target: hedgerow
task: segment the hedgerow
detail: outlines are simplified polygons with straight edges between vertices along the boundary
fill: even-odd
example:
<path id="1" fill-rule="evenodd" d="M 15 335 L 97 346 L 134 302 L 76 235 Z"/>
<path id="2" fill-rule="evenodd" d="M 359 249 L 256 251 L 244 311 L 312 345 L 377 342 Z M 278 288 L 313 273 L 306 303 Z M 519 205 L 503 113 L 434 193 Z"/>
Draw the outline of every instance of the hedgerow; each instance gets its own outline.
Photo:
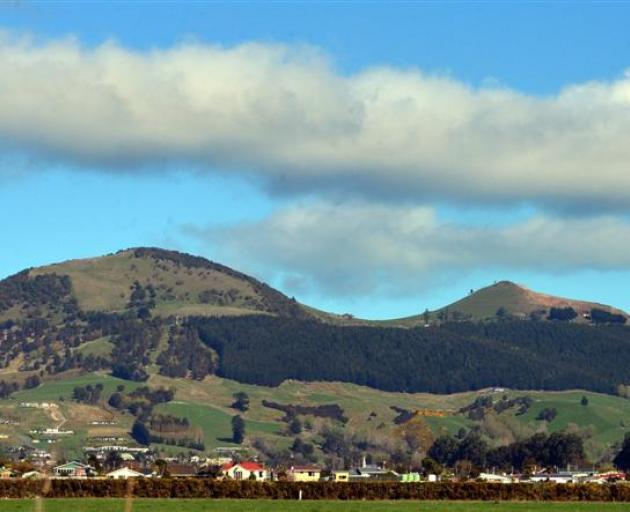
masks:
<path id="1" fill-rule="evenodd" d="M 232 499 L 296 499 L 301 491 L 304 499 L 315 500 L 463 500 L 488 501 L 595 501 L 604 502 L 619 501 L 630 502 L 630 485 L 622 483 L 609 485 L 534 483 L 499 484 L 474 482 L 444 483 L 353 482 L 349 483 L 319 482 L 313 483 L 237 481 L 221 481 L 199 478 L 146 478 L 132 481 L 97 479 L 57 479 L 48 481 L 9 479 L 0 481 L 0 498 L 24 498 L 38 496 L 57 498 L 124 497 L 129 495 L 140 498 L 191 498 Z"/>

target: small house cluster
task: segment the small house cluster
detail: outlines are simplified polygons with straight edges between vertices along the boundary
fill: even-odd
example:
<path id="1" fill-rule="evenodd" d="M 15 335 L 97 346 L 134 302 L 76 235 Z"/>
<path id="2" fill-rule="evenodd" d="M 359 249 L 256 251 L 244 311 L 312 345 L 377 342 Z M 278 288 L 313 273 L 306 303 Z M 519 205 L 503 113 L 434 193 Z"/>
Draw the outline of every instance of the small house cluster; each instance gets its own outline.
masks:
<path id="1" fill-rule="evenodd" d="M 326 481 L 341 482 L 392 481 L 407 483 L 450 481 L 459 479 L 453 474 L 440 475 L 415 472 L 399 473 L 391 469 L 363 461 L 361 465 L 341 470 L 326 470 L 316 465 L 298 465 L 287 467 L 270 467 L 257 460 L 240 460 L 222 456 L 211 458 L 192 456 L 185 460 L 173 458 L 160 459 L 147 449 L 114 445 L 100 448 L 86 448 L 86 459 L 55 463 L 47 452 L 40 450 L 21 448 L 15 462 L 0 468 L 0 478 L 26 478 L 85 479 L 89 478 L 110 479 L 186 477 L 211 478 L 221 480 L 237 480 L 311 482 Z M 621 472 L 599 472 L 594 470 L 574 469 L 563 470 L 542 470 L 529 475 L 483 472 L 467 479 L 501 484 L 551 482 L 561 484 L 587 483 L 604 484 L 625 480 L 627 476 Z"/>

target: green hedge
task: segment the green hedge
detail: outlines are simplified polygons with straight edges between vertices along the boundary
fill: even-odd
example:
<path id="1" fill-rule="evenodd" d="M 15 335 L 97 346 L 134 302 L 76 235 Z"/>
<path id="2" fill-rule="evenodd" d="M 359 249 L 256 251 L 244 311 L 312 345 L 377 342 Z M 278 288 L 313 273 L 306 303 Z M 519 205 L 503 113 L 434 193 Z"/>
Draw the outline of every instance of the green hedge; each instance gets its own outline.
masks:
<path id="1" fill-rule="evenodd" d="M 473 482 L 461 483 L 403 483 L 381 482 L 336 483 L 329 482 L 311 483 L 278 482 L 268 483 L 249 481 L 220 481 L 197 478 L 164 478 L 160 479 L 139 479 L 132 483 L 132 496 L 144 498 L 235 498 L 258 499 L 296 499 L 301 489 L 304 499 L 355 500 L 514 500 L 541 501 L 630 501 L 630 484 L 605 485 L 587 484 L 561 485 L 548 483 L 526 484 L 498 484 Z M 40 495 L 58 498 L 85 497 L 125 497 L 129 492 L 130 484 L 123 480 L 68 479 L 51 480 L 46 493 L 43 480 L 0 480 L 0 498 L 22 498 Z"/>

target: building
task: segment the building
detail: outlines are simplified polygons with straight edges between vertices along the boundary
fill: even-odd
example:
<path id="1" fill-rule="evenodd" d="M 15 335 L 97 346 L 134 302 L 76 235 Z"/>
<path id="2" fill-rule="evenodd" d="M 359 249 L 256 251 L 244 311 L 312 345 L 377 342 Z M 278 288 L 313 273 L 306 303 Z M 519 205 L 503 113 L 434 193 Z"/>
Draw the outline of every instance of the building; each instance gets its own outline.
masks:
<path id="1" fill-rule="evenodd" d="M 625 480 L 626 476 L 623 472 L 606 472 L 604 473 L 597 473 L 590 476 L 584 480 L 585 483 L 589 483 L 602 484 L 611 483 Z"/>
<path id="2" fill-rule="evenodd" d="M 256 462 L 244 462 L 236 463 L 232 462 L 221 466 L 221 469 L 225 477 L 236 480 L 245 480 L 252 479 L 264 481 L 265 480 L 269 480 L 269 472 L 265 469 L 263 465 Z"/>
<path id="3" fill-rule="evenodd" d="M 16 476 L 16 474 L 12 469 L 2 467 L 4 468 L 0 468 L 0 479 L 7 479 Z"/>
<path id="4" fill-rule="evenodd" d="M 296 482 L 312 482 L 319 481 L 321 476 L 321 471 L 319 467 L 313 466 L 296 466 L 290 468 L 287 472 L 288 480 Z"/>
<path id="5" fill-rule="evenodd" d="M 550 473 L 545 472 L 536 474 L 530 477 L 529 481 L 534 482 L 550 482 L 562 484 L 573 483 L 579 483 L 585 480 L 590 476 L 589 472 L 583 471 L 564 471 L 566 472 Z"/>
<path id="6" fill-rule="evenodd" d="M 511 475 L 500 474 L 488 473 L 479 473 L 478 479 L 482 481 L 496 483 L 512 483 L 516 481 L 515 477 Z"/>
<path id="7" fill-rule="evenodd" d="M 414 472 L 410 472 L 412 473 L 401 474 L 400 477 L 400 481 L 405 483 L 418 482 L 422 481 L 422 479 L 420 473 Z"/>
<path id="8" fill-rule="evenodd" d="M 167 474 L 172 477 L 187 477 L 196 476 L 198 472 L 198 468 L 196 465 L 179 463 L 175 462 L 168 462 L 166 469 Z"/>
<path id="9" fill-rule="evenodd" d="M 29 471 L 22 474 L 22 478 L 29 479 L 39 479 L 44 477 L 44 475 L 41 471 L 31 470 L 33 471 Z"/>
<path id="10" fill-rule="evenodd" d="M 106 474 L 106 477 L 112 479 L 121 479 L 136 478 L 140 478 L 145 476 L 144 474 L 129 468 L 125 467 L 120 467 L 122 468 L 117 469 Z"/>
<path id="11" fill-rule="evenodd" d="M 360 467 L 353 468 L 349 472 L 349 480 L 351 481 L 376 480 L 389 481 L 398 480 L 399 476 L 396 472 L 373 465 L 367 465 L 365 464 Z"/>
<path id="12" fill-rule="evenodd" d="M 95 473 L 94 469 L 90 465 L 83 464 L 77 461 L 72 461 L 65 464 L 60 465 L 53 468 L 53 475 L 56 477 L 83 478 L 94 475 Z"/>
<path id="13" fill-rule="evenodd" d="M 349 471 L 345 470 L 337 470 L 332 472 L 332 476 L 331 480 L 335 482 L 348 482 L 349 480 Z"/>

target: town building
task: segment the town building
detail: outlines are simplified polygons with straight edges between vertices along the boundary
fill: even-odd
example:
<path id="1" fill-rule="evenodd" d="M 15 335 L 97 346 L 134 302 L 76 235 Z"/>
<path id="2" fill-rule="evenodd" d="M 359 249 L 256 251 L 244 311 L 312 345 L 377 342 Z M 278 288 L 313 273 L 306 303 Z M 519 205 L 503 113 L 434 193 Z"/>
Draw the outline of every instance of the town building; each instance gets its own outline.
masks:
<path id="1" fill-rule="evenodd" d="M 312 482 L 319 481 L 321 477 L 321 469 L 315 466 L 295 466 L 290 468 L 287 472 L 287 476 L 290 481 L 299 482 Z"/>
<path id="2" fill-rule="evenodd" d="M 122 467 L 106 474 L 106 477 L 110 479 L 121 479 L 136 478 L 140 478 L 145 476 L 144 474 L 134 470 L 127 467 Z"/>
<path id="3" fill-rule="evenodd" d="M 252 479 L 264 481 L 269 479 L 269 473 L 261 463 L 251 462 L 230 463 L 224 464 L 221 469 L 225 477 L 236 480 L 245 480 Z"/>
<path id="4" fill-rule="evenodd" d="M 485 473 L 481 472 L 477 478 L 482 481 L 488 482 L 499 483 L 506 483 L 506 484 L 515 482 L 517 479 L 514 475 L 510 475 L 490 473 Z"/>
<path id="5" fill-rule="evenodd" d="M 332 475 L 331 480 L 335 482 L 348 482 L 349 480 L 349 471 L 345 470 L 336 470 L 331 473 L 333 474 Z"/>
<path id="6" fill-rule="evenodd" d="M 385 469 L 375 465 L 367 465 L 367 464 L 360 467 L 352 468 L 349 472 L 349 481 L 360 481 L 369 479 L 372 480 L 398 480 L 399 476 L 397 473 L 391 470 Z"/>
<path id="7" fill-rule="evenodd" d="M 53 468 L 53 475 L 56 477 L 84 478 L 95 474 L 95 470 L 90 466 L 77 461 L 72 461 L 65 464 L 60 465 Z"/>

